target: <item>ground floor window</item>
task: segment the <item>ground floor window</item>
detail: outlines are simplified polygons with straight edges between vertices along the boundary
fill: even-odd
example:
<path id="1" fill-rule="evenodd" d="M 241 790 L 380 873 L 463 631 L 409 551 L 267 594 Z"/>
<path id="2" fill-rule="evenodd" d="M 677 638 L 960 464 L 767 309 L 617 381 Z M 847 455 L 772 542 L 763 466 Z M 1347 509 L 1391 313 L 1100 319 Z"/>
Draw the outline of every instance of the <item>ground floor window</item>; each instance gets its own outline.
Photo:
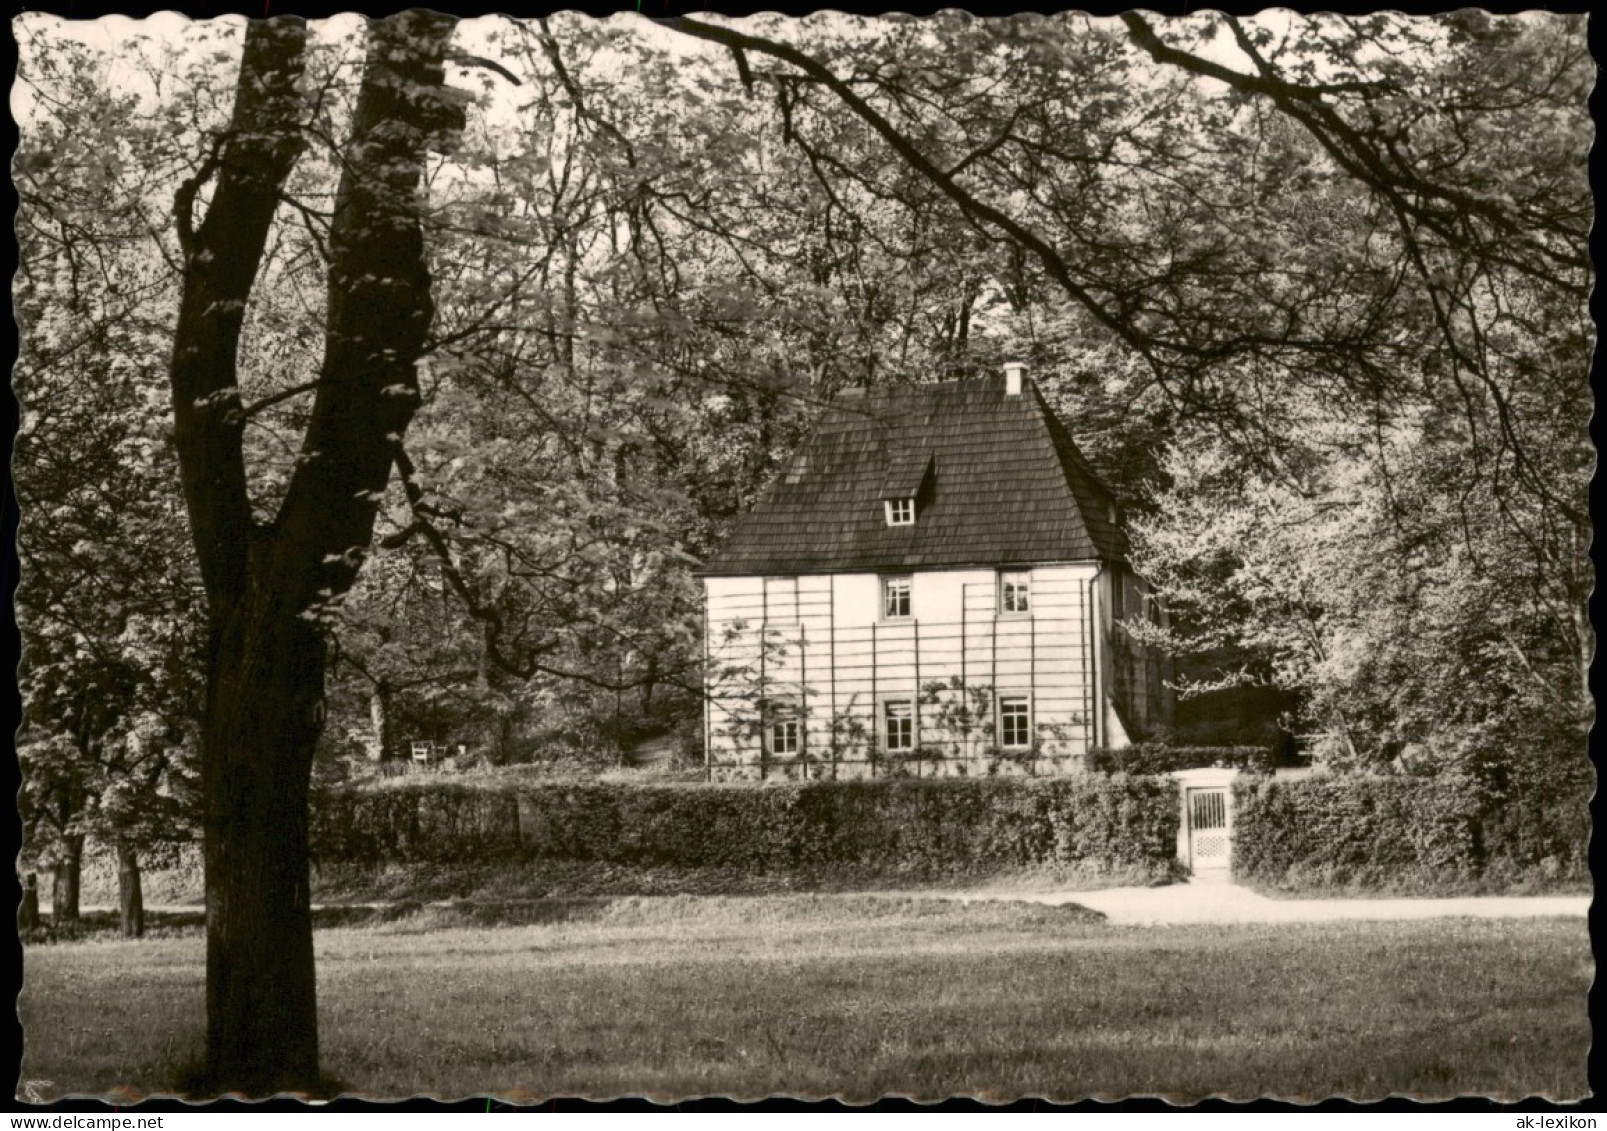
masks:
<path id="1" fill-rule="evenodd" d="M 770 753 L 778 755 L 796 755 L 800 750 L 800 731 L 799 722 L 795 719 L 777 721 L 771 725 Z"/>
<path id="2" fill-rule="evenodd" d="M 796 705 L 789 702 L 773 703 L 766 706 L 765 742 L 768 753 L 775 756 L 797 756 L 801 751 L 803 739 L 801 714 Z"/>
<path id="3" fill-rule="evenodd" d="M 999 731 L 1000 745 L 1005 748 L 1024 748 L 1031 745 L 1031 710 L 1029 697 L 1024 695 L 1000 695 L 998 703 Z"/>
<path id="4" fill-rule="evenodd" d="M 883 707 L 884 733 L 884 748 L 889 751 L 912 751 L 915 747 L 914 716 L 912 700 L 885 700 Z"/>

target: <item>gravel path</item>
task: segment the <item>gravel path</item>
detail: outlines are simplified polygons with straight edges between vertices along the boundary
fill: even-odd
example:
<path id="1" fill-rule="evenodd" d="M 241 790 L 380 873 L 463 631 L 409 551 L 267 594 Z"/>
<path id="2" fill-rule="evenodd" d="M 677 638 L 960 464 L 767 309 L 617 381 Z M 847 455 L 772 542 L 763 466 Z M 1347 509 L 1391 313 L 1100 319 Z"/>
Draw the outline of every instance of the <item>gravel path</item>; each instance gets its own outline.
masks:
<path id="1" fill-rule="evenodd" d="M 1586 917 L 1592 898 L 1588 896 L 1332 899 L 1273 899 L 1226 881 L 1197 880 L 1159 887 L 1114 888 L 1094 891 L 1042 892 L 981 891 L 955 893 L 950 897 L 966 901 L 1006 899 L 1051 904 L 1076 903 L 1106 915 L 1113 924 L 1150 924 L 1305 922 L 1341 920 L 1401 920 L 1439 917 L 1524 918 L 1551 916 Z"/>

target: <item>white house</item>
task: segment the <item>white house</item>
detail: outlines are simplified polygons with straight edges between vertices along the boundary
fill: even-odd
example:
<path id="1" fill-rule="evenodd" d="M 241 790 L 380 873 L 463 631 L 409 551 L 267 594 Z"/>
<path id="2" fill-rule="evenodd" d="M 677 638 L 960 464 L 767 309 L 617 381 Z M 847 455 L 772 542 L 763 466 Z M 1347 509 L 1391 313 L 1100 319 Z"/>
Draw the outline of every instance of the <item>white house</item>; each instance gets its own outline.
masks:
<path id="1" fill-rule="evenodd" d="M 708 678 L 705 741 L 711 778 L 1073 772 L 1082 769 L 1089 747 L 1126 745 L 1166 721 L 1171 707 L 1159 659 L 1134 643 L 1118 621 L 1162 615 L 1126 562 L 1127 547 L 1115 504 L 1033 385 L 1014 364 L 999 378 L 847 392 L 836 399 L 813 435 L 703 570 Z"/>

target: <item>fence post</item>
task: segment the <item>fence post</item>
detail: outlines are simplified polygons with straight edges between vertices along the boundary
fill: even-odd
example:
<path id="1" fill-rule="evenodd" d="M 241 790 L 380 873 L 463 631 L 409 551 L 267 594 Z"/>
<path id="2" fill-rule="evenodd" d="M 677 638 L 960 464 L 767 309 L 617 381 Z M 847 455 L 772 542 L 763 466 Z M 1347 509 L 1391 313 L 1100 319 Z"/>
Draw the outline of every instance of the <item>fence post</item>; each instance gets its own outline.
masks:
<path id="1" fill-rule="evenodd" d="M 967 671 L 968 631 L 968 593 L 970 588 L 970 584 L 962 584 L 960 651 L 961 683 L 963 687 L 968 686 Z"/>
<path id="2" fill-rule="evenodd" d="M 704 609 L 702 646 L 703 660 L 703 736 L 705 748 L 705 780 L 712 783 L 712 749 L 711 732 L 714 697 L 711 693 L 711 680 L 709 638 L 710 624 L 708 614 L 708 582 L 705 578 L 702 583 L 704 590 Z"/>
<path id="3" fill-rule="evenodd" d="M 1081 664 L 1086 715 L 1084 722 L 1085 734 L 1085 762 L 1091 755 L 1093 750 L 1099 743 L 1095 681 L 1094 667 L 1097 650 L 1095 643 L 1097 628 L 1094 623 L 1093 588 L 1097 577 L 1088 582 L 1087 586 L 1079 586 L 1079 597 L 1084 625 L 1084 653 Z"/>
<path id="4" fill-rule="evenodd" d="M 761 782 L 767 779 L 769 755 L 767 730 L 769 714 L 767 679 L 768 627 L 768 580 L 761 578 L 761 623 L 759 635 L 760 662 L 759 683 L 759 764 Z"/>
<path id="5" fill-rule="evenodd" d="M 878 642 L 878 624 L 874 620 L 871 625 L 871 672 L 872 692 L 870 705 L 872 715 L 870 733 L 870 743 L 867 749 L 870 777 L 876 778 L 876 744 L 879 738 L 879 715 L 880 709 L 878 694 L 879 651 Z"/>
<path id="6" fill-rule="evenodd" d="M 828 620 L 830 667 L 830 753 L 832 768 L 832 781 L 838 778 L 838 765 L 840 758 L 838 724 L 837 689 L 837 658 L 835 624 L 835 579 L 828 574 Z"/>
<path id="7" fill-rule="evenodd" d="M 912 622 L 912 638 L 915 691 L 912 701 L 913 731 L 912 738 L 914 746 L 911 752 L 916 757 L 918 778 L 923 777 L 921 750 L 922 731 L 921 714 L 920 641 L 919 620 Z"/>
<path id="8" fill-rule="evenodd" d="M 1032 727 L 1029 737 L 1031 744 L 1029 748 L 1029 776 L 1036 776 L 1036 763 L 1038 759 L 1038 737 L 1037 739 L 1039 707 L 1036 684 L 1036 602 L 1030 601 L 1029 615 L 1029 705 Z"/>
<path id="9" fill-rule="evenodd" d="M 802 780 L 808 781 L 808 753 L 809 749 L 808 730 L 809 720 L 807 670 L 807 644 L 806 627 L 800 615 L 798 626 L 799 630 L 800 674 L 799 694 L 800 704 L 799 740 L 799 757 Z M 795 611 L 797 608 L 797 592 L 795 584 Z"/>

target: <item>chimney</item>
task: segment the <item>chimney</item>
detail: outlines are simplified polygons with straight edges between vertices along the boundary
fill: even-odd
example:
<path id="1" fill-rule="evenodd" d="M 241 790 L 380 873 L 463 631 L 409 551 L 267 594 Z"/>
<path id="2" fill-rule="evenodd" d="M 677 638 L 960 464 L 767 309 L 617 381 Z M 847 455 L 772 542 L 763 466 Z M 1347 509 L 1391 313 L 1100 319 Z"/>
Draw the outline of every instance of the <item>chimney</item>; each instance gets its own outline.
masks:
<path id="1" fill-rule="evenodd" d="M 1025 367 L 1023 363 L 1013 361 L 1004 363 L 1004 370 L 1006 381 L 1006 387 L 1005 391 L 1007 396 L 1020 396 L 1022 389 L 1022 378 Z"/>

